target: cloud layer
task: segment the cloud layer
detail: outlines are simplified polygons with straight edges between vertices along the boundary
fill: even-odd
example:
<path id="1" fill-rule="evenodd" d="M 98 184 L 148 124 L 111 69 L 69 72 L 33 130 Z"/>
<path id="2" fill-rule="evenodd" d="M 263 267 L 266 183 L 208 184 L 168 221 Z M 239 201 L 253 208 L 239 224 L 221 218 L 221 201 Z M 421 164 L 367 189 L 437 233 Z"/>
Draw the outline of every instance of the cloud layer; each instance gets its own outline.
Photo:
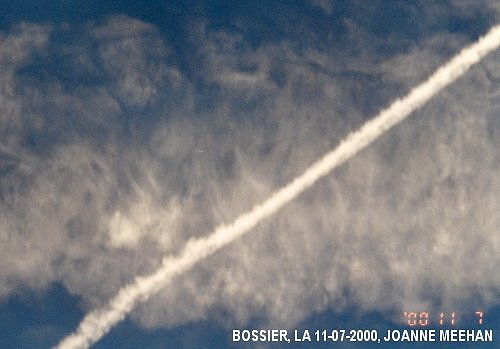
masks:
<path id="1" fill-rule="evenodd" d="M 408 90 L 470 40 L 465 34 L 440 31 L 426 34 L 403 49 L 380 52 L 389 39 L 380 38 L 352 19 L 344 22 L 345 42 L 329 48 L 299 47 L 288 39 L 251 46 L 237 33 L 211 29 L 202 21 L 189 22 L 193 57 L 189 72 L 175 63 L 177 53 L 154 26 L 129 17 L 117 16 L 79 26 L 17 25 L 1 34 L 0 63 L 0 241 L 1 247 L 0 296 L 4 298 L 23 288 L 42 290 L 53 282 L 61 282 L 71 293 L 81 296 L 84 308 L 101 305 L 135 275 L 155 269 L 163 255 L 178 252 L 188 238 L 205 234 L 221 222 L 228 222 L 295 176 L 388 102 Z M 499 54 L 495 53 L 414 116 L 258 228 L 190 272 L 134 312 L 132 317 L 145 326 L 169 326 L 209 317 L 226 324 L 258 320 L 289 325 L 319 311 L 354 305 L 366 310 L 384 310 L 445 308 L 464 303 L 473 306 L 497 305 L 500 279 L 494 268 L 500 261 L 499 202 Z"/>

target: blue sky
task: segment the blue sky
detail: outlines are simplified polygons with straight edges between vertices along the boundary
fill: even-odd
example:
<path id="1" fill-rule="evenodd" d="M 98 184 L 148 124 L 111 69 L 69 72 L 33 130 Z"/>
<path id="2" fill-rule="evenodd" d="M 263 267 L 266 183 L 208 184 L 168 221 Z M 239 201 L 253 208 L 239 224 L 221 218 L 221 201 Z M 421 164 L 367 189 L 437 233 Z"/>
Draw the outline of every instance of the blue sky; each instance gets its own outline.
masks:
<path id="1" fill-rule="evenodd" d="M 75 329 L 86 312 L 103 304 L 136 276 L 155 270 L 164 255 L 175 255 L 190 238 L 206 235 L 219 223 L 228 223 L 297 175 L 349 133 L 428 76 L 454 54 L 498 23 L 500 9 L 495 1 L 314 1 L 146 1 L 0 1 L 0 320 L 0 348 L 50 348 Z M 231 343 L 232 328 L 406 328 L 400 319 L 402 311 L 457 312 L 461 318 L 458 327 L 475 328 L 473 312 L 479 308 L 485 311 L 485 326 L 500 331 L 499 218 L 500 150 L 499 52 L 495 52 L 400 125 L 257 228 L 178 277 L 148 301 L 136 307 L 129 316 L 93 347 L 98 348 L 310 348 L 331 346 L 314 344 L 273 345 Z M 466 348 L 470 345 L 424 344 L 436 348 Z M 393 348 L 421 348 L 423 344 L 407 345 L 392 343 Z M 498 340 L 478 347 L 499 348 Z M 346 347 L 377 347 L 359 344 Z"/>

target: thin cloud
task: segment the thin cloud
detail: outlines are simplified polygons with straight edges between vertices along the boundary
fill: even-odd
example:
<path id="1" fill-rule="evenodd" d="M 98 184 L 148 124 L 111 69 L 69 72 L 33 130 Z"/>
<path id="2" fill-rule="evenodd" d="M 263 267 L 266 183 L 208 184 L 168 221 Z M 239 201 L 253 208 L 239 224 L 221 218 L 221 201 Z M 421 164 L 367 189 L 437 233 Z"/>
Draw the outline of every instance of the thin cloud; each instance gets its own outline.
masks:
<path id="1" fill-rule="evenodd" d="M 309 167 L 306 171 L 260 204 L 255 206 L 248 212 L 240 216 L 232 224 L 219 226 L 210 234 L 205 237 L 189 240 L 181 252 L 176 256 L 168 256 L 162 259 L 162 266 L 149 275 L 136 277 L 134 282 L 120 289 L 117 295 L 111 299 L 107 306 L 93 311 L 86 315 L 75 332 L 61 341 L 55 348 L 62 349 L 86 348 L 95 343 L 130 312 L 137 303 L 146 301 L 155 294 L 176 276 L 187 271 L 195 264 L 209 256 L 249 231 L 264 219 L 272 215 L 335 168 L 355 155 L 391 128 L 396 125 L 425 103 L 442 89 L 452 83 L 486 55 L 500 46 L 500 26 L 496 26 L 477 42 L 463 50 L 448 63 L 439 68 L 428 80 L 414 88 L 406 97 L 397 100 L 373 119 L 364 124 L 359 130 L 351 134 L 342 141 L 339 146 Z"/>
<path id="2" fill-rule="evenodd" d="M 412 88 L 487 28 L 493 10 L 477 9 L 476 2 L 459 11 L 441 2 L 419 19 L 418 41 L 394 30 L 387 36 L 374 34 L 358 13 L 347 13 L 341 31 L 315 30 L 280 27 L 285 35 L 266 40 L 252 36 L 255 22 L 246 29 L 234 18 L 239 34 L 210 26 L 206 21 L 191 20 L 176 41 L 167 40 L 160 28 L 122 15 L 101 21 L 50 27 L 23 24 L 3 32 L 1 49 L 0 142 L 10 157 L 8 169 L 0 177 L 0 263 L 0 297 L 7 298 L 26 288 L 40 292 L 56 282 L 80 299 L 82 310 L 99 309 L 136 275 L 147 275 L 159 265 L 163 256 L 177 254 L 189 239 L 199 238 L 221 222 L 229 223 L 293 178 L 382 107 Z M 495 52 L 402 124 L 320 182 L 229 247 L 209 257 L 129 314 L 137 325 L 152 328 L 173 326 L 206 319 L 226 327 L 243 326 L 257 319 L 264 326 L 291 326 L 320 311 L 342 311 L 346 305 L 390 315 L 402 309 L 443 309 L 466 304 L 487 308 L 498 304 L 500 280 L 494 266 L 500 263 L 498 237 L 499 179 L 498 56 Z M 473 32 L 449 32 L 446 18 L 462 18 Z M 315 19 L 305 19 L 304 26 L 315 24 Z M 417 14 L 418 8 L 408 5 L 408 9 Z"/>

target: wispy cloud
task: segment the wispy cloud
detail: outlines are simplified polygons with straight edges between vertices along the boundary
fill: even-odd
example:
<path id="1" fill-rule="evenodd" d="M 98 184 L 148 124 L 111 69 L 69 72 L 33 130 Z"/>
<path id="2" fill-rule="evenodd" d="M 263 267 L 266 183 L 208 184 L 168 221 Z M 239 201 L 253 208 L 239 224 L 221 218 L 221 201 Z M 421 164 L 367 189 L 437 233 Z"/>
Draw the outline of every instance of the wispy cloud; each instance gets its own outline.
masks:
<path id="1" fill-rule="evenodd" d="M 158 27 L 122 15 L 95 22 L 42 26 L 20 24 L 1 33 L 0 54 L 0 152 L 6 156 L 0 175 L 0 296 L 5 299 L 23 288 L 42 290 L 55 281 L 80 298 L 84 310 L 101 308 L 124 285 L 155 270 L 165 255 L 177 255 L 189 240 L 204 236 L 219 223 L 229 223 L 292 179 L 388 103 L 417 84 L 488 27 L 493 10 L 477 9 L 477 2 L 441 3 L 430 9 L 409 5 L 407 10 L 419 18 L 417 41 L 395 30 L 380 35 L 370 29 L 372 12 L 346 13 L 341 30 L 312 30 L 306 13 L 299 13 L 300 26 L 282 27 L 284 35 L 261 41 L 247 35 L 257 26 L 245 18 L 235 18 L 236 32 L 213 27 L 202 19 L 191 19 L 178 38 L 166 38 Z M 256 319 L 288 327 L 316 312 L 353 305 L 362 310 L 396 311 L 402 308 L 446 308 L 457 304 L 498 305 L 499 222 L 496 190 L 499 186 L 498 52 L 493 53 L 458 81 L 378 141 L 258 226 L 251 233 L 204 260 L 130 313 L 132 319 L 143 327 L 173 326 L 206 318 L 224 325 L 244 324 Z M 465 31 L 448 31 L 445 23 L 460 17 Z M 334 13 L 346 10 L 335 6 Z M 419 16 L 421 9 L 430 15 Z"/>
<path id="2" fill-rule="evenodd" d="M 137 277 L 134 282 L 122 288 L 106 307 L 95 310 L 86 315 L 76 332 L 65 338 L 56 348 L 63 349 L 86 348 L 96 342 L 105 334 L 140 302 L 145 302 L 167 284 L 175 276 L 183 273 L 188 270 L 196 263 L 204 259 L 249 231 L 264 219 L 272 215 L 339 165 L 348 160 L 414 111 L 425 103 L 442 89 L 453 82 L 489 53 L 500 46 L 500 26 L 496 26 L 476 43 L 463 50 L 448 63 L 441 67 L 427 80 L 413 89 L 406 97 L 397 100 L 373 119 L 364 124 L 359 130 L 351 134 L 337 147 L 311 166 L 301 175 L 297 177 L 284 187 L 274 193 L 262 203 L 253 207 L 250 211 L 240 216 L 232 224 L 219 226 L 208 236 L 190 240 L 177 256 L 167 256 L 162 261 L 162 266 L 149 275 Z"/>

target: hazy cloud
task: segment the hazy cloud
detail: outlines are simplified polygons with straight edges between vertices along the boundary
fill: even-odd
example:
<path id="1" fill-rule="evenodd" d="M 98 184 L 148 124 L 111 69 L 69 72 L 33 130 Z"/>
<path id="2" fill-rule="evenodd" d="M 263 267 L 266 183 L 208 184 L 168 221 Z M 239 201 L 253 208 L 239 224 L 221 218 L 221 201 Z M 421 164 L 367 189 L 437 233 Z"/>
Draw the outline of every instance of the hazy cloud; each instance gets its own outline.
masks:
<path id="1" fill-rule="evenodd" d="M 133 276 L 154 269 L 163 255 L 177 252 L 189 237 L 209 233 L 216 224 L 231 221 L 328 151 L 347 133 L 425 77 L 471 39 L 463 34 L 438 30 L 401 49 L 380 53 L 386 42 L 352 19 L 344 21 L 346 42 L 328 48 L 298 47 L 288 40 L 254 46 L 246 45 L 244 36 L 210 29 L 200 22 L 190 37 L 196 56 L 189 76 L 172 62 L 172 49 L 156 27 L 122 15 L 80 27 L 64 25 L 53 28 L 23 24 L 0 34 L 0 246 L 0 296 L 7 297 L 22 287 L 40 289 L 59 281 L 72 293 L 81 296 L 86 307 L 102 304 Z M 247 236 L 213 256 L 134 311 L 133 318 L 146 326 L 170 326 L 210 316 L 222 323 L 255 319 L 290 325 L 317 311 L 355 304 L 365 310 L 439 307 L 444 309 L 460 302 L 475 305 L 498 305 L 500 275 L 493 268 L 500 263 L 499 204 L 499 55 L 497 51 L 418 113 Z"/>

